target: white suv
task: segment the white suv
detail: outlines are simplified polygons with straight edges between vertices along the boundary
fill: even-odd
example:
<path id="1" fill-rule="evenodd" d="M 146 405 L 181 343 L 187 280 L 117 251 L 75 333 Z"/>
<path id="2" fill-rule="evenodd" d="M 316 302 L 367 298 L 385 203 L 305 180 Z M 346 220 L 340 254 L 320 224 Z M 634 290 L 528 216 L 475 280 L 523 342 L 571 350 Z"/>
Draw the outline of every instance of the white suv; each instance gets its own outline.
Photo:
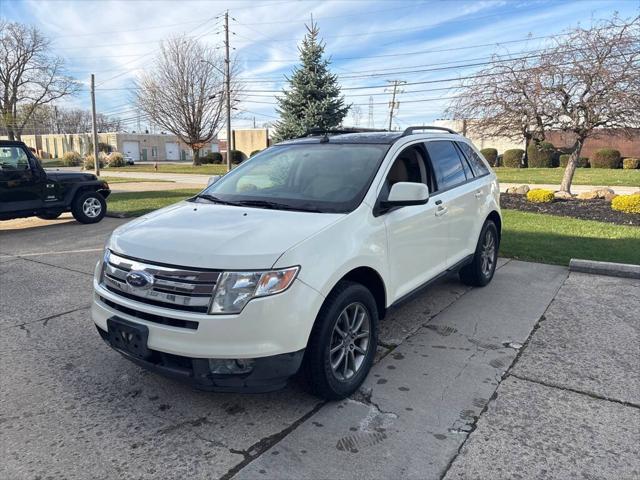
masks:
<path id="1" fill-rule="evenodd" d="M 494 275 L 501 229 L 498 182 L 486 161 L 468 140 L 450 130 L 433 127 L 412 127 L 403 132 L 325 133 L 280 143 L 251 158 L 194 197 L 135 220 L 115 230 L 96 269 L 92 316 L 102 337 L 122 355 L 142 366 L 192 383 L 195 387 L 217 391 L 266 391 L 279 388 L 302 367 L 315 394 L 335 400 L 353 393 L 365 379 L 376 353 L 378 323 L 388 309 L 447 272 L 459 271 L 463 283 L 479 286 L 486 285 Z"/>

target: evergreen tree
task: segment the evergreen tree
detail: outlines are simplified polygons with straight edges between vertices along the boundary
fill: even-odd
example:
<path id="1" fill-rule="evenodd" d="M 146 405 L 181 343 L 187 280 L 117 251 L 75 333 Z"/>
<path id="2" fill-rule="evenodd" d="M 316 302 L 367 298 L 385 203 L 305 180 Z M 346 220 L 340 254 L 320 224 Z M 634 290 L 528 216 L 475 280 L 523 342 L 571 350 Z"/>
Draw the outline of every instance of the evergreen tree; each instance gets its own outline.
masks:
<path id="1" fill-rule="evenodd" d="M 329 60 L 323 58 L 324 46 L 318 38 L 319 32 L 317 25 L 312 22 L 310 27 L 306 25 L 307 33 L 299 49 L 301 65 L 295 68 L 291 77 L 287 77 L 290 87 L 289 91 L 283 90 L 284 97 L 278 97 L 278 112 L 281 118 L 276 124 L 276 140 L 280 141 L 301 136 L 310 128 L 319 128 L 330 129 L 339 126 L 351 107 L 345 105 L 344 98 L 340 93 L 340 87 L 336 76 L 329 71 Z"/>

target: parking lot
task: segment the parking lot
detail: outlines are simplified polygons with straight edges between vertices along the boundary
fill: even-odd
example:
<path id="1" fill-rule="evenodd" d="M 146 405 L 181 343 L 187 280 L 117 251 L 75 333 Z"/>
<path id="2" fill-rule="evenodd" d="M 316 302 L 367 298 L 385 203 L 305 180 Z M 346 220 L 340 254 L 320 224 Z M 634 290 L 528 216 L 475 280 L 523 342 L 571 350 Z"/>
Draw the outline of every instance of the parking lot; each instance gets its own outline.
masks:
<path id="1" fill-rule="evenodd" d="M 125 220 L 106 218 L 98 225 L 81 225 L 70 220 L 0 222 L 0 441 L 1 445 L 0 479 L 60 478 L 338 478 L 353 479 L 392 478 L 638 478 L 640 451 L 640 282 L 633 280 L 569 273 L 567 268 L 501 259 L 494 281 L 483 289 L 468 289 L 451 276 L 437 283 L 414 300 L 391 312 L 381 324 L 378 360 L 360 392 L 346 401 L 325 403 L 306 393 L 302 380 L 295 378 L 284 391 L 255 395 L 203 393 L 138 368 L 102 343 L 89 317 L 93 270 L 108 234 Z"/>

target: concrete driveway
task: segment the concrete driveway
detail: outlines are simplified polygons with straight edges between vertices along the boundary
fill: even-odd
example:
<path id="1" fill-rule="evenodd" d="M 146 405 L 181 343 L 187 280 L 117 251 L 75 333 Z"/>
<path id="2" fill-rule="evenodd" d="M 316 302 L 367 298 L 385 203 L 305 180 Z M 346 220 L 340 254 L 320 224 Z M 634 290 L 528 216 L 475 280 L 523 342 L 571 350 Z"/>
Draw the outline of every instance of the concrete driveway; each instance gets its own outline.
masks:
<path id="1" fill-rule="evenodd" d="M 381 325 L 379 358 L 362 390 L 348 401 L 325 403 L 309 395 L 298 378 L 282 391 L 265 395 L 206 394 L 147 372 L 126 361 L 102 342 L 89 318 L 92 272 L 108 234 L 124 220 L 107 218 L 97 225 L 82 225 L 65 219 L 12 229 L 0 221 L 0 444 L 1 448 L 0 479 L 59 478 L 343 478 L 347 479 L 416 478 L 637 478 L 639 470 L 640 392 L 638 345 L 640 286 L 637 281 L 573 274 L 561 267 L 503 260 L 493 282 L 482 290 L 465 288 L 453 277 L 444 279 L 409 304 L 391 312 Z"/>

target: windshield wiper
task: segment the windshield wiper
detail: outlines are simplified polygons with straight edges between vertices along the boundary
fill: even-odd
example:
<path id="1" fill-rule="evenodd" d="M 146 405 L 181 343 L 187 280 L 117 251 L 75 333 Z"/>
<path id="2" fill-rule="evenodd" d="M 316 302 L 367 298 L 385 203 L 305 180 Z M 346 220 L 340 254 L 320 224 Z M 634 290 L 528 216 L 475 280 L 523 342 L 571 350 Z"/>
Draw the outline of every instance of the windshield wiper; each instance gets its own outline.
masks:
<path id="1" fill-rule="evenodd" d="M 215 203 L 226 205 L 236 206 L 240 206 L 240 204 L 239 203 L 231 202 L 224 200 L 221 199 L 213 195 L 207 194 L 199 194 L 194 198 L 204 198 L 202 199 L 208 200 Z"/>
<path id="2" fill-rule="evenodd" d="M 312 207 L 297 207 L 287 204 L 264 200 L 244 200 L 237 203 L 238 205 L 247 206 L 253 206 L 261 208 L 276 209 L 282 210 L 299 211 L 322 213 L 319 209 Z"/>

